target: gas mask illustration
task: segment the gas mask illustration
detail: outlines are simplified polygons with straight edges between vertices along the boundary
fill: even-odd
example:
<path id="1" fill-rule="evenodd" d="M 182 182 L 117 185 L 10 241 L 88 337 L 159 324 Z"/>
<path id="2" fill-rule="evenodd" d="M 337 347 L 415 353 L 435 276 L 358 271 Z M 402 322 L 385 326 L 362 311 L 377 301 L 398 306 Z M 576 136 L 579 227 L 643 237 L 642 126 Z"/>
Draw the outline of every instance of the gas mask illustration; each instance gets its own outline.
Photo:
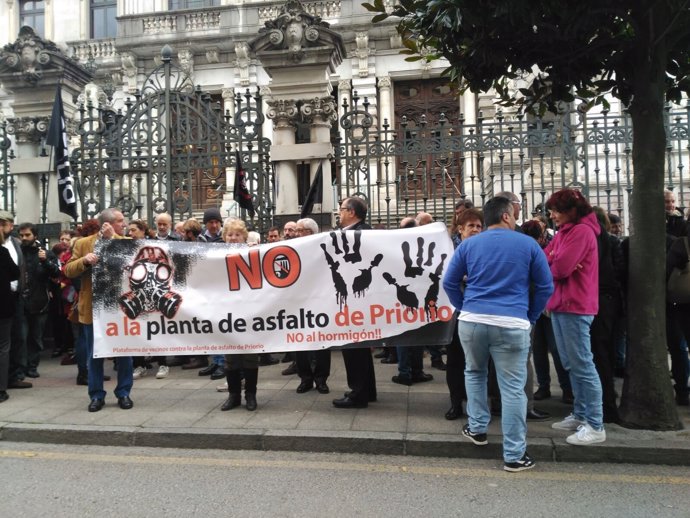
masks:
<path id="1" fill-rule="evenodd" d="M 126 268 L 129 273 L 129 283 L 131 291 L 124 293 L 119 299 L 120 306 L 126 315 L 132 319 L 136 319 L 140 314 L 159 311 L 167 318 L 173 318 L 180 306 L 182 298 L 179 294 L 170 290 L 173 272 L 173 268 L 165 251 L 158 247 L 145 246 L 139 252 L 131 265 Z"/>

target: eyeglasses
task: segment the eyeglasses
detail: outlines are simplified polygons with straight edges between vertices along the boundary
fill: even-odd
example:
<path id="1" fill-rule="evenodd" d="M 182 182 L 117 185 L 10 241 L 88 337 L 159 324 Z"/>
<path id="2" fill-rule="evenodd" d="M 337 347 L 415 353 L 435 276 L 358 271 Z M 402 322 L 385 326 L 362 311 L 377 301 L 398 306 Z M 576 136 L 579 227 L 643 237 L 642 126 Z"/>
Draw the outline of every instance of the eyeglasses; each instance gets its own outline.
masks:
<path id="1" fill-rule="evenodd" d="M 343 212 L 341 211 L 347 211 L 352 210 L 351 208 L 347 207 L 341 207 L 340 206 L 339 211 Z"/>

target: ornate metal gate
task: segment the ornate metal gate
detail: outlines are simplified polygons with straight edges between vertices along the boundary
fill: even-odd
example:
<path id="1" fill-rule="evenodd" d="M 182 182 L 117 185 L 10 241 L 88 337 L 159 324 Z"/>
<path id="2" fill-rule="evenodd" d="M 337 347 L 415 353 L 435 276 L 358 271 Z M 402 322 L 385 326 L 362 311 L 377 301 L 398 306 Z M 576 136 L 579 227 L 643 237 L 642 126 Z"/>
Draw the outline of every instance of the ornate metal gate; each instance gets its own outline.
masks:
<path id="1" fill-rule="evenodd" d="M 576 111 L 546 120 L 504 116 L 499 110 L 491 121 L 484 119 L 480 113 L 475 124 L 467 124 L 462 115 L 456 120 L 448 120 L 443 113 L 421 115 L 414 122 L 404 117 L 392 122 L 383 121 L 380 128 L 375 127 L 376 113 L 370 113 L 370 103 L 353 92 L 352 105 L 343 104 L 339 123 L 345 136 L 335 148 L 342 197 L 358 193 L 369 201 L 371 223 L 395 228 L 402 217 L 423 211 L 432 213 L 440 221 L 450 222 L 457 200 L 468 199 L 478 206 L 499 191 L 512 191 L 522 198 L 524 219 L 541 212 L 550 194 L 566 185 L 581 188 L 591 202 L 626 218 L 629 195 L 632 191 L 632 126 L 628 116 L 604 112 L 599 115 L 586 115 Z M 666 112 L 667 142 L 667 187 L 675 191 L 678 206 L 690 206 L 690 179 L 687 174 L 690 127 L 690 101 L 685 108 Z"/>
<path id="2" fill-rule="evenodd" d="M 79 134 L 81 138 L 81 147 L 73 152 L 71 161 L 79 180 L 83 220 L 92 217 L 102 209 L 111 206 L 119 207 L 127 217 L 152 220 L 157 213 L 169 212 L 175 221 L 184 219 L 214 203 L 220 204 L 226 184 L 226 171 L 235 171 L 235 150 L 240 150 L 247 179 L 247 186 L 253 196 L 258 219 L 250 223 L 255 229 L 264 230 L 270 226 L 273 212 L 272 178 L 269 155 L 270 140 L 262 136 L 263 115 L 261 97 L 248 92 L 235 95 L 235 116 L 222 112 L 222 107 L 208 94 L 195 87 L 187 73 L 171 62 L 172 50 L 167 45 L 162 52 L 162 62 L 145 80 L 143 88 L 125 101 L 124 109 L 116 111 L 100 105 L 96 107 L 88 103 L 80 107 Z M 208 196 L 202 199 L 194 198 L 193 182 L 200 180 L 207 185 Z"/>

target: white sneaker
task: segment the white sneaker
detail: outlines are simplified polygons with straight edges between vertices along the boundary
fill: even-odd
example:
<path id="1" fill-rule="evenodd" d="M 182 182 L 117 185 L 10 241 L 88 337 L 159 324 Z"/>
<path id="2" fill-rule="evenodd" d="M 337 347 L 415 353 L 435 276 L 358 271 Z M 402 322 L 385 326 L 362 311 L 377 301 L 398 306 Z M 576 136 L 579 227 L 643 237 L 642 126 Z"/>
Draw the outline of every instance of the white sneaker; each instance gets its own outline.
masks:
<path id="1" fill-rule="evenodd" d="M 573 445 L 587 445 L 604 442 L 606 439 L 606 434 L 604 428 L 599 431 L 592 428 L 589 424 L 585 423 L 578 428 L 577 432 L 567 437 L 566 442 Z"/>
<path id="2" fill-rule="evenodd" d="M 163 379 L 167 377 L 169 373 L 169 367 L 164 365 L 160 365 L 156 377 L 158 379 Z"/>
<path id="3" fill-rule="evenodd" d="M 228 390 L 228 386 L 227 382 L 217 386 L 216 389 L 219 392 L 227 392 Z"/>
<path id="4" fill-rule="evenodd" d="M 585 422 L 578 419 L 572 414 L 569 414 L 566 418 L 559 422 L 553 423 L 551 427 L 554 429 L 572 431 L 576 431 L 580 426 L 585 424 Z"/>
<path id="5" fill-rule="evenodd" d="M 147 369 L 144 367 L 140 366 L 140 367 L 135 368 L 133 372 L 133 379 L 139 379 L 147 375 Z"/>

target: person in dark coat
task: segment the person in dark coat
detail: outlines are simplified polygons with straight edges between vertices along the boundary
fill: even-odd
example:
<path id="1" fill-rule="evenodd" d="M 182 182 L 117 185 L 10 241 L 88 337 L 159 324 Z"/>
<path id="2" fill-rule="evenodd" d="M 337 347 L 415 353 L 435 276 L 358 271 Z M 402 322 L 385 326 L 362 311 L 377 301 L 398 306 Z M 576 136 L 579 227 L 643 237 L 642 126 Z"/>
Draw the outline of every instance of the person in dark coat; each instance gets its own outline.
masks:
<path id="1" fill-rule="evenodd" d="M 351 390 L 345 394 L 343 398 L 333 400 L 333 405 L 337 408 L 366 408 L 369 402 L 373 402 L 377 400 L 375 373 L 372 356 L 368 347 L 361 348 L 343 349 L 342 352 L 346 370 L 347 382 Z M 348 197 L 341 202 L 339 212 L 341 230 L 368 230 L 372 228 L 365 222 L 367 212 L 367 206 L 361 198 L 355 197 Z"/>
<path id="2" fill-rule="evenodd" d="M 0 404 L 10 398 L 7 392 L 8 384 L 9 356 L 11 341 L 12 320 L 16 310 L 16 299 L 11 290 L 11 282 L 19 280 L 20 272 L 18 265 L 13 260 L 8 249 L 4 246 L 5 240 L 4 232 L 0 232 Z"/>
<path id="3" fill-rule="evenodd" d="M 25 288 L 26 278 L 25 263 L 21 249 L 21 241 L 11 235 L 14 225 L 14 217 L 9 211 L 0 211 L 0 230 L 4 238 L 4 246 L 8 251 L 14 263 L 19 267 L 20 273 L 19 279 L 11 282 L 11 297 L 15 298 L 16 310 L 12 318 L 10 351 L 9 352 L 8 387 L 15 389 L 32 388 L 32 383 L 25 381 L 26 363 L 26 342 L 23 337 L 23 299 L 21 295 Z"/>
<path id="4" fill-rule="evenodd" d="M 667 342 L 672 362 L 672 373 L 677 404 L 683 406 L 690 406 L 690 401 L 688 385 L 688 352 L 680 346 L 684 336 L 686 343 L 690 343 L 690 303 L 667 303 Z M 684 269 L 690 260 L 688 252 L 690 248 L 690 221 L 686 223 L 685 234 L 674 241 L 667 252 L 666 268 L 667 282 L 674 268 Z"/>
<path id="5" fill-rule="evenodd" d="M 32 378 L 39 378 L 38 368 L 41 353 L 43 349 L 43 337 L 48 317 L 50 302 L 51 279 L 59 276 L 60 270 L 57 258 L 52 251 L 44 249 L 38 239 L 38 232 L 36 226 L 31 223 L 24 223 L 19 226 L 19 232 L 22 253 L 26 264 L 26 285 L 22 294 L 24 301 L 23 328 L 23 337 L 26 343 L 27 358 L 25 375 Z"/>

